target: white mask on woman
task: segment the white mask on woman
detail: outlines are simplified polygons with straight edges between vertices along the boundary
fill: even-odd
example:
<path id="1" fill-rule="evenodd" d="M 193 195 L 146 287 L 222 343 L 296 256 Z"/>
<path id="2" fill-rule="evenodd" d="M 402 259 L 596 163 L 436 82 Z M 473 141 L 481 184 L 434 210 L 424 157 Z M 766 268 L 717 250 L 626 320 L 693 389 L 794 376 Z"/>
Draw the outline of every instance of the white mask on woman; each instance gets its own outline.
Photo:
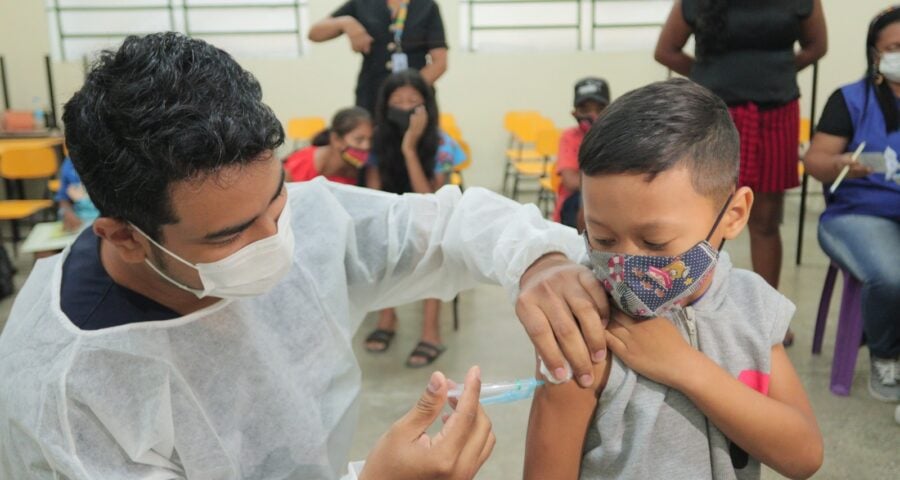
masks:
<path id="1" fill-rule="evenodd" d="M 881 56 L 878 69 L 881 74 L 888 80 L 895 83 L 900 83 L 900 52 L 886 52 L 881 54 Z"/>
<path id="2" fill-rule="evenodd" d="M 152 243 L 173 258 L 197 271 L 203 288 L 198 290 L 183 284 L 167 275 L 145 257 L 145 263 L 165 280 L 177 287 L 194 294 L 199 298 L 209 297 L 226 298 L 230 299 L 257 296 L 265 293 L 277 284 L 291 269 L 295 239 L 291 224 L 290 203 L 288 199 L 277 223 L 277 230 L 276 234 L 249 244 L 225 258 L 209 263 L 192 264 L 165 248 L 136 227 L 133 227 Z"/>

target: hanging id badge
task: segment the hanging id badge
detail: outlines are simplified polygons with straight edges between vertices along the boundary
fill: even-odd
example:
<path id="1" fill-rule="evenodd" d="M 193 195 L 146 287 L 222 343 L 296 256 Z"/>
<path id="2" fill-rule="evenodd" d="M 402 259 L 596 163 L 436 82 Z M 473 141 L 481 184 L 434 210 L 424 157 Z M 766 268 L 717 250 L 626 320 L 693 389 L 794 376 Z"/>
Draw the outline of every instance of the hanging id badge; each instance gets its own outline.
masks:
<path id="1" fill-rule="evenodd" d="M 407 54 L 401 52 L 399 53 L 395 53 L 391 55 L 392 73 L 397 73 L 405 70 L 409 68 Z"/>
<path id="2" fill-rule="evenodd" d="M 394 42 L 397 51 L 391 55 L 391 67 L 392 73 L 396 73 L 401 72 L 409 68 L 408 56 L 402 50 L 402 39 L 408 12 L 408 0 L 403 0 L 399 6 L 391 28 L 394 34 Z"/>

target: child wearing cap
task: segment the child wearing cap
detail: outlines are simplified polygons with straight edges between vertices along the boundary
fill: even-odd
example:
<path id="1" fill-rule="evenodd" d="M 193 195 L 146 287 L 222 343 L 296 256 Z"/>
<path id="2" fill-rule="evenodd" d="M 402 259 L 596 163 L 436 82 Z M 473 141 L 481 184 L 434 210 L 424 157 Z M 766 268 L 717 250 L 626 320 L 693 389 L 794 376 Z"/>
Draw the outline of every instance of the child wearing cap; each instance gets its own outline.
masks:
<path id="1" fill-rule="evenodd" d="M 823 443 L 811 405 L 781 342 L 795 309 L 793 304 L 753 272 L 734 268 L 722 247 L 726 239 L 738 237 L 748 221 L 754 193 L 747 187 L 737 188 L 740 140 L 724 102 L 706 89 L 683 78 L 649 85 L 629 93 L 611 104 L 585 138 L 579 156 L 583 182 L 586 258 L 613 303 L 606 332 L 607 348 L 613 354 L 595 366 L 593 388 L 581 388 L 573 382 L 539 387 L 535 392 L 527 436 L 525 479 L 760 479 L 762 463 L 789 478 L 807 478 L 815 473 L 823 461 Z"/>
<path id="2" fill-rule="evenodd" d="M 581 181 L 578 163 L 578 153 L 582 140 L 600 114 L 610 101 L 609 84 L 601 78 L 588 77 L 578 81 L 575 86 L 573 117 L 577 120 L 577 126 L 565 130 L 560 139 L 556 168 L 561 177 L 561 181 L 557 193 L 557 199 L 552 220 L 577 228 L 577 214 L 581 206 L 580 189 Z"/>

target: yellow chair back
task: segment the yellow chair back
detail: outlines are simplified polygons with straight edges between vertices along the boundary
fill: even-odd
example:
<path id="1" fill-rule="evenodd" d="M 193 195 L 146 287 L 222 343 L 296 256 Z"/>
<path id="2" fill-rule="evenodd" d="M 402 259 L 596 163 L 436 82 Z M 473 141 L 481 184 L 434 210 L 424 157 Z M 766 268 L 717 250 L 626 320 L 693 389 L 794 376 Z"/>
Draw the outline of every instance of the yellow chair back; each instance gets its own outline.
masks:
<path id="1" fill-rule="evenodd" d="M 514 134 L 519 141 L 524 144 L 536 144 L 539 131 L 555 128 L 552 121 L 544 117 L 540 116 L 535 117 L 529 116 L 518 119 L 515 125 Z"/>
<path id="2" fill-rule="evenodd" d="M 454 125 L 448 126 L 441 126 L 441 129 L 454 140 L 458 143 L 462 143 L 463 140 L 462 133 L 458 126 Z"/>
<path id="3" fill-rule="evenodd" d="M 548 158 L 555 157 L 558 152 L 561 133 L 559 129 L 553 128 L 543 128 L 536 134 L 535 148 L 540 155 Z"/>
<path id="4" fill-rule="evenodd" d="M 471 166 L 472 160 L 471 148 L 469 144 L 464 140 L 460 140 L 459 144 L 466 156 L 465 161 L 454 167 L 454 172 L 461 172 L 465 170 Z"/>
<path id="5" fill-rule="evenodd" d="M 58 160 L 57 155 L 54 149 L 46 147 L 31 149 L 17 149 L 4 152 L 0 159 L 0 177 L 8 179 L 35 179 L 52 177 L 58 171 Z"/>
<path id="6" fill-rule="evenodd" d="M 327 126 L 326 120 L 320 117 L 300 117 L 290 119 L 288 123 L 287 136 L 290 140 L 297 141 L 310 141 L 315 135 L 324 130 Z"/>
<path id="7" fill-rule="evenodd" d="M 556 166 L 556 162 L 553 162 L 550 169 L 550 175 L 551 185 L 553 192 L 558 192 L 560 188 L 561 182 L 561 175 Z"/>
<path id="8" fill-rule="evenodd" d="M 799 142 L 801 145 L 810 142 L 811 136 L 811 122 L 809 118 L 800 118 L 799 135 Z"/>
<path id="9" fill-rule="evenodd" d="M 439 119 L 439 127 L 446 131 L 455 127 L 458 131 L 458 124 L 455 117 L 452 113 L 441 113 Z"/>
<path id="10" fill-rule="evenodd" d="M 504 117 L 504 129 L 511 134 L 515 136 L 515 131 L 518 126 L 520 126 L 523 121 L 528 118 L 539 118 L 542 116 L 539 112 L 531 110 L 527 110 L 523 111 L 515 111 L 507 112 Z"/>

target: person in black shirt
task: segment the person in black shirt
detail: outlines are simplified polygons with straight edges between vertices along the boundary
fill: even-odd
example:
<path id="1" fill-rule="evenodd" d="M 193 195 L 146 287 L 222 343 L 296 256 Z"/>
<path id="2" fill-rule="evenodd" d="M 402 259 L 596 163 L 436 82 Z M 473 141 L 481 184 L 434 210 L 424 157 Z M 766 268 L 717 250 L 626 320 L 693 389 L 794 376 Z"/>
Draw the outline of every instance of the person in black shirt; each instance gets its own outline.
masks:
<path id="1" fill-rule="evenodd" d="M 346 33 L 354 51 L 364 54 L 356 89 L 356 105 L 374 112 L 377 93 L 384 80 L 393 72 L 408 68 L 419 70 L 426 82 L 432 86 L 447 69 L 447 47 L 441 15 L 437 4 L 432 0 L 349 0 L 326 18 L 314 24 L 309 33 L 309 39 L 314 42 L 325 42 Z"/>
<path id="2" fill-rule="evenodd" d="M 655 53 L 655 60 L 711 90 L 726 102 L 741 139 L 741 152 L 739 185 L 753 188 L 755 199 L 748 226 L 753 270 L 778 289 L 782 258 L 780 230 L 784 208 L 784 192 L 799 185 L 798 164 L 799 110 L 797 72 L 817 61 L 827 52 L 827 33 L 821 0 L 676 0 L 660 35 Z M 692 34 L 696 42 L 695 56 L 685 53 L 684 48 Z M 794 334 L 789 329 L 784 345 L 792 344 Z"/>

